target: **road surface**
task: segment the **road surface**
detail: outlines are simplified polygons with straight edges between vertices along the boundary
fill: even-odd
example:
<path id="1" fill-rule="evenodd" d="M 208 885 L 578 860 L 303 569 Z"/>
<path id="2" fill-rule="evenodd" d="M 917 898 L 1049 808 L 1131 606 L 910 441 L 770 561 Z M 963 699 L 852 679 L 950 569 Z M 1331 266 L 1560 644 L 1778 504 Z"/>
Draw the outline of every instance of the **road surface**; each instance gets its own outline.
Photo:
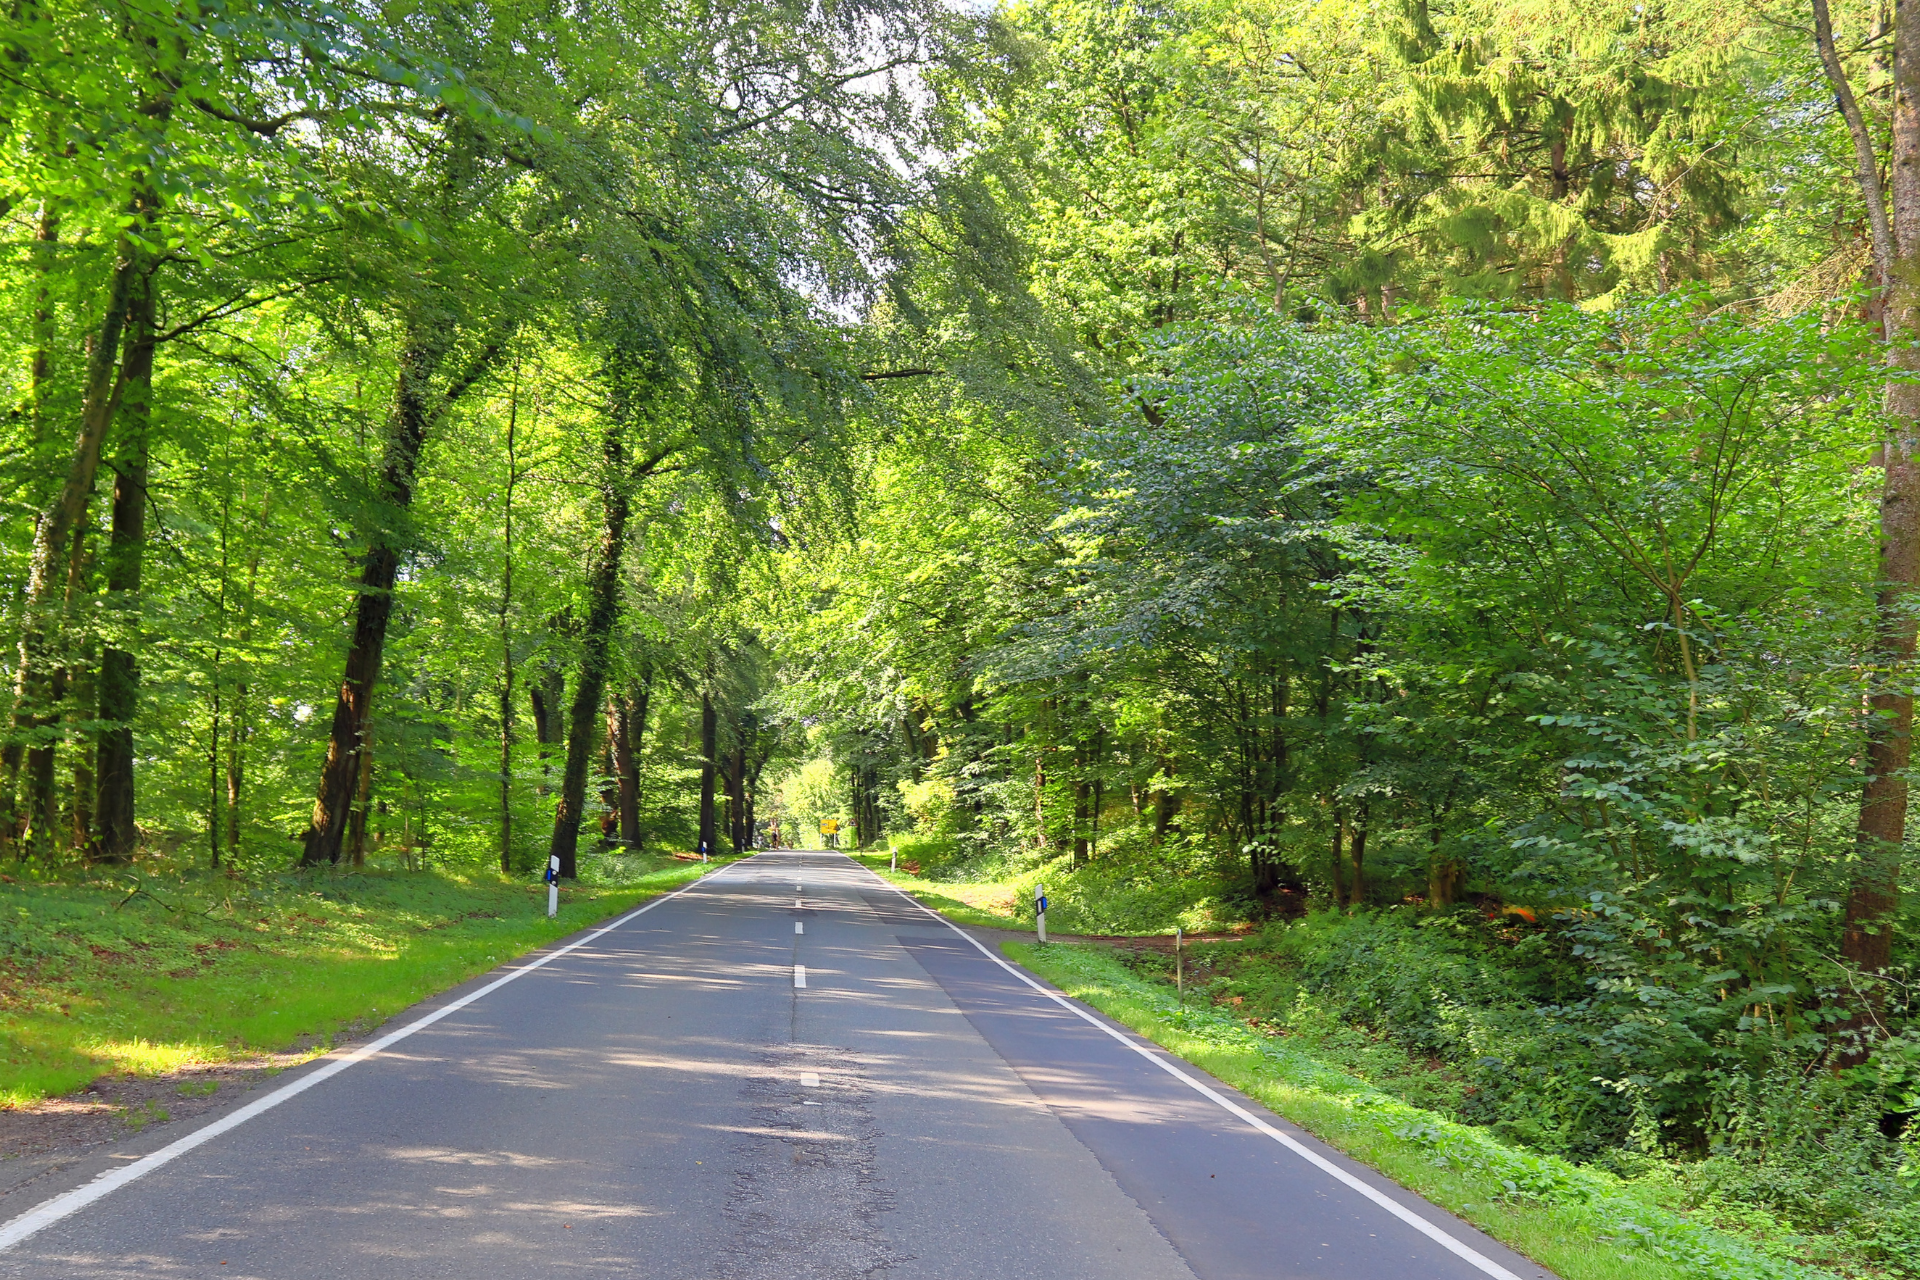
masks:
<path id="1" fill-rule="evenodd" d="M 307 1068 L 187 1150 L 177 1141 L 0 1229 L 0 1276 L 50 1280 L 199 1277 L 301 1280 L 643 1277 L 655 1280 L 1469 1280 L 1549 1274 L 1216 1083 L 1097 1017 L 1050 996 L 841 854 L 783 851 L 739 862 L 565 950 L 528 957 L 396 1020 L 402 1036 Z M 410 1034 L 404 1028 L 434 1010 L 443 1016 Z"/>

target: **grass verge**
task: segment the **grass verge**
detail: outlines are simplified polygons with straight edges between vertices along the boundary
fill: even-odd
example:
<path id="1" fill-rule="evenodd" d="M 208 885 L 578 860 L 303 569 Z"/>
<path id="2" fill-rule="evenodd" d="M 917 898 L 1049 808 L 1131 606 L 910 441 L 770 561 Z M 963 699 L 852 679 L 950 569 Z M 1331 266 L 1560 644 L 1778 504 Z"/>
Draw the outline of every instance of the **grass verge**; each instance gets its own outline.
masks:
<path id="1" fill-rule="evenodd" d="M 1214 1007 L 1179 1006 L 1170 994 L 1131 972 L 1103 946 L 1008 944 L 1007 954 L 1057 986 L 1285 1116 L 1330 1143 L 1571 1280 L 1831 1280 L 1831 1273 L 1804 1266 L 1792 1258 L 1800 1242 L 1788 1239 L 1752 1245 L 1658 1204 L 1649 1190 L 1563 1160 L 1505 1146 L 1485 1132 L 1404 1103 L 1307 1056 Z"/>
<path id="2" fill-rule="evenodd" d="M 156 1075 L 263 1050 L 326 1049 L 335 1037 L 369 1028 L 406 1007 L 497 965 L 698 877 L 705 867 L 664 858 L 625 858 L 620 882 L 564 888 L 558 918 L 546 918 L 544 886 L 432 872 L 312 872 L 249 883 L 216 878 L 134 878 L 73 884 L 0 883 L 0 1106 L 18 1106 L 67 1092 L 106 1074 Z"/>
<path id="3" fill-rule="evenodd" d="M 848 856 L 879 875 L 890 883 L 912 894 L 916 899 L 959 923 L 979 927 L 1009 929 L 1031 928 L 1031 918 L 1023 922 L 1016 913 L 1019 892 L 1013 884 L 1003 881 L 960 882 L 926 879 L 889 866 L 891 856 L 885 851 L 876 853 L 849 852 Z"/>

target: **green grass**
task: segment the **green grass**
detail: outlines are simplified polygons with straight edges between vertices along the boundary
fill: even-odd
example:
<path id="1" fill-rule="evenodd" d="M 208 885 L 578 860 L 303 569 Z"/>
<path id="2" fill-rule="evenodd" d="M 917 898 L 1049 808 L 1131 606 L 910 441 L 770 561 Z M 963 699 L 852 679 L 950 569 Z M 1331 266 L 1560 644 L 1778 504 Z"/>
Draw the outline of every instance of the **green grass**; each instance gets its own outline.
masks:
<path id="1" fill-rule="evenodd" d="M 335 1035 L 369 1027 L 424 998 L 717 868 L 659 858 L 620 859 L 616 883 L 585 883 L 563 889 L 558 918 L 546 918 L 544 886 L 433 872 L 313 872 L 248 883 L 217 877 L 128 877 L 62 884 L 0 883 L 0 1106 L 15 1106 L 71 1091 L 106 1073 L 161 1074 L 195 1063 L 228 1060 L 262 1050 L 324 1049 Z"/>
<path id="2" fill-rule="evenodd" d="M 890 856 L 885 851 L 848 853 L 851 857 L 924 903 L 959 923 L 988 928 L 1028 929 L 1032 927 L 1031 909 L 1023 921 L 1017 913 L 1018 887 L 1013 881 L 988 880 L 976 882 L 940 881 L 889 868 Z"/>
<path id="3" fill-rule="evenodd" d="M 1465 1126 L 1387 1095 L 1212 1006 L 1177 1005 L 1172 992 L 1132 972 L 1104 946 L 1005 944 L 1007 954 L 1039 975 L 1437 1204 L 1444 1206 L 1569 1280 L 1810 1280 L 1831 1275 L 1795 1261 L 1806 1242 L 1788 1238 L 1748 1243 L 1658 1203 L 1659 1188 L 1645 1187 L 1555 1158 L 1503 1145 L 1482 1129 Z"/>
<path id="4" fill-rule="evenodd" d="M 956 854 L 950 841 L 894 837 L 901 870 L 888 872 L 888 851 L 850 855 L 913 892 L 940 896 L 975 916 L 967 922 L 995 927 L 1033 929 L 1033 898 L 1036 885 L 1045 884 L 1049 900 L 1048 925 L 1053 935 L 1170 935 L 1177 924 L 1193 934 L 1242 925 L 1244 904 L 1234 900 L 1210 860 L 1197 860 L 1189 851 L 1142 848 L 1137 841 L 1104 847 L 1097 859 L 1075 863 L 1070 855 L 1032 852 L 1016 855 L 963 857 Z"/>

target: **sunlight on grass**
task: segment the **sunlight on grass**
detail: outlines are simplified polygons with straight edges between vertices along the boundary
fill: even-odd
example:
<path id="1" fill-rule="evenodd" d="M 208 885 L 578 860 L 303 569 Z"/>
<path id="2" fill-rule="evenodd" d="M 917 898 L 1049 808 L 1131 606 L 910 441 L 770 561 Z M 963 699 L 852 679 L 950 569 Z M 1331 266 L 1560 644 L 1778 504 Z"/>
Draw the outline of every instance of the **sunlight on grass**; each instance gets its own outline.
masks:
<path id="1" fill-rule="evenodd" d="M 0 1005 L 0 1107 L 18 1107 L 75 1089 L 105 1074 L 156 1076 L 263 1050 L 324 1052 L 337 1037 L 361 1034 L 412 1004 L 716 869 L 661 859 L 630 858 L 621 884 L 585 883 L 564 889 L 559 917 L 549 921 L 539 885 L 426 872 L 293 874 L 251 885 L 210 878 L 164 886 L 165 902 L 124 904 L 117 888 L 87 885 L 0 886 L 0 912 L 13 918 L 5 1003 Z"/>
<path id="2" fill-rule="evenodd" d="M 161 1075 L 200 1063 L 227 1061 L 236 1055 L 230 1046 L 200 1041 L 160 1043 L 137 1037 L 129 1040 L 103 1040 L 80 1046 L 82 1052 L 98 1064 L 101 1073 L 120 1073 L 138 1076 Z"/>

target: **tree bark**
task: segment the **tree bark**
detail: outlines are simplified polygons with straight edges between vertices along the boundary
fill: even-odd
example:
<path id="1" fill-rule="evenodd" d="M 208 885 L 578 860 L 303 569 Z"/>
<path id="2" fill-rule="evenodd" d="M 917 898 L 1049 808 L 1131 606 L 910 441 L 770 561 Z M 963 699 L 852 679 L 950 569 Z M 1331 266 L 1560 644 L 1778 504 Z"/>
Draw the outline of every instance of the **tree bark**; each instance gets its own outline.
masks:
<path id="1" fill-rule="evenodd" d="M 438 418 L 484 374 L 500 351 L 499 341 L 484 349 L 440 397 L 433 397 L 430 386 L 453 340 L 445 325 L 410 324 L 396 383 L 394 409 L 389 415 L 379 483 L 384 518 L 370 533 L 357 590 L 352 636 L 330 726 L 329 739 L 309 828 L 305 833 L 301 864 L 338 863 L 360 773 L 359 753 L 366 748 L 372 705 L 392 611 L 392 594 L 402 549 L 400 529 L 412 500 L 416 469 L 427 434 Z"/>
<path id="2" fill-rule="evenodd" d="M 1356 819 L 1349 833 L 1348 845 L 1350 854 L 1351 879 L 1348 892 L 1350 905 L 1358 907 L 1365 904 L 1367 891 L 1365 868 L 1365 854 L 1369 830 L 1370 804 L 1364 801 L 1357 806 Z"/>
<path id="3" fill-rule="evenodd" d="M 701 772 L 699 818 L 699 845 L 701 851 L 710 855 L 716 851 L 715 806 L 714 801 L 717 757 L 717 723 L 715 710 L 710 694 L 703 691 L 701 698 Z"/>
<path id="4" fill-rule="evenodd" d="M 633 727 L 635 699 L 624 693 L 609 700 L 608 732 L 615 784 L 611 812 L 614 819 L 611 833 L 628 847 L 637 846 L 637 779 L 634 750 L 634 732 Z"/>
<path id="5" fill-rule="evenodd" d="M 97 752 L 90 727 L 84 724 L 74 724 L 68 733 L 75 746 L 71 767 L 72 782 L 71 801 L 70 848 L 85 854 L 92 847 L 93 813 L 96 791 Z M 89 721 L 93 718 L 97 689 L 97 653 L 89 639 L 72 667 L 71 683 L 72 703 L 76 720 Z"/>
<path id="6" fill-rule="evenodd" d="M 1845 907 L 1841 949 L 1844 959 L 1872 983 L 1888 970 L 1891 958 L 1891 920 L 1897 908 L 1908 799 L 1905 772 L 1910 762 L 1914 707 L 1911 686 L 1917 634 L 1907 598 L 1920 586 L 1920 416 L 1920 385 L 1893 379 L 1886 390 L 1888 429 L 1883 445 L 1885 480 L 1881 498 L 1875 663 L 1882 684 L 1872 693 L 1866 776 L 1856 830 L 1855 866 Z M 1904 373 L 1920 368 L 1914 341 L 1920 334 L 1920 4 L 1896 7 L 1891 175 L 1894 252 L 1887 309 L 1890 365 Z M 1840 1053 L 1841 1066 L 1866 1060 L 1872 1036 L 1858 1034 Z M 1869 1007 L 1853 1020 L 1850 1029 L 1861 1034 L 1876 1020 L 1877 989 L 1864 994 Z"/>
<path id="7" fill-rule="evenodd" d="M 241 684 L 235 688 L 235 704 L 229 717 L 225 783 L 227 848 L 236 854 L 240 850 L 242 823 L 242 805 L 245 769 L 245 747 L 249 732 L 247 716 L 247 685 Z"/>
<path id="8" fill-rule="evenodd" d="M 631 501 L 625 454 L 618 427 L 610 426 L 603 435 L 602 531 L 588 575 L 588 615 L 581 645 L 579 670 L 569 714 L 567 754 L 550 849 L 560 860 L 560 877 L 573 879 L 577 874 L 577 844 L 598 717 L 601 711 L 612 633 L 619 614 L 621 568 Z"/>
<path id="9" fill-rule="evenodd" d="M 557 668 L 550 665 L 541 672 L 541 679 L 528 687 L 529 700 L 534 720 L 542 780 L 536 789 L 543 796 L 549 793 L 550 763 L 550 749 L 561 742 L 560 715 L 565 693 L 563 675 Z"/>
<path id="10" fill-rule="evenodd" d="M 608 694 L 604 714 L 604 733 L 602 739 L 600 800 L 603 807 L 598 821 L 602 842 L 611 843 L 618 839 L 619 772 L 616 757 L 619 712 L 617 695 Z"/>
<path id="11" fill-rule="evenodd" d="M 51 204 L 44 205 L 36 229 L 31 259 L 33 271 L 38 281 L 33 318 L 34 348 L 29 367 L 30 406 L 35 452 L 44 444 L 47 430 L 46 417 L 47 390 L 53 379 L 52 350 L 54 340 L 55 314 L 50 281 L 55 260 L 55 247 L 58 241 L 60 219 Z"/>
<path id="12" fill-rule="evenodd" d="M 745 854 L 751 845 L 747 829 L 746 778 L 746 749 L 744 733 L 738 733 L 729 773 L 729 832 L 730 842 L 736 854 Z"/>
<path id="13" fill-rule="evenodd" d="M 72 677 L 72 654 L 66 644 L 64 625 L 56 653 L 59 662 L 50 675 L 47 711 L 36 739 L 27 749 L 27 846 L 36 852 L 49 853 L 55 847 L 60 826 L 58 790 L 56 784 L 57 749 L 63 736 L 59 723 Z M 87 588 L 90 531 L 87 507 L 83 506 L 71 537 L 61 608 L 63 619 L 68 617 Z"/>
<path id="14" fill-rule="evenodd" d="M 644 736 L 650 705 L 652 676 L 651 671 L 627 700 L 627 764 L 621 776 L 620 801 L 620 838 L 632 848 L 639 849 L 642 844 L 639 825 L 638 810 L 640 795 L 639 763 L 644 746 Z"/>
<path id="15" fill-rule="evenodd" d="M 1072 785 L 1073 808 L 1072 816 L 1071 863 L 1076 865 L 1087 859 L 1088 851 L 1087 826 L 1088 828 L 1090 787 L 1085 778 L 1077 778 Z M 1084 767 L 1083 761 L 1076 752 L 1076 770 Z"/>
<path id="16" fill-rule="evenodd" d="M 1868 218 L 1875 290 L 1874 311 L 1876 318 L 1883 318 L 1896 254 L 1894 235 L 1887 216 L 1885 198 L 1871 132 L 1858 105 L 1834 41 L 1828 0 L 1812 0 L 1816 50 L 1835 97 L 1835 104 L 1847 126 L 1854 150 L 1854 176 Z"/>
<path id="17" fill-rule="evenodd" d="M 1336 804 L 1333 809 L 1331 857 L 1329 867 L 1332 894 L 1337 909 L 1344 910 L 1347 905 L 1347 898 L 1344 869 L 1342 864 L 1343 846 L 1346 829 L 1346 819 L 1344 809 Z"/>
<path id="18" fill-rule="evenodd" d="M 1153 808 L 1153 840 L 1156 845 L 1163 841 L 1175 816 L 1178 805 L 1172 789 L 1172 780 L 1175 775 L 1175 761 L 1169 756 L 1162 754 L 1159 758 L 1159 775 L 1166 779 L 1165 784 L 1148 792 Z"/>
<path id="19" fill-rule="evenodd" d="M 112 468 L 115 476 L 106 567 L 107 592 L 129 638 L 137 629 L 144 556 L 156 306 L 154 282 L 150 274 L 139 280 L 130 305 L 128 343 L 123 369 L 125 386 L 120 417 L 122 428 Z M 138 706 L 138 667 L 132 649 L 108 646 L 102 654 L 98 684 L 98 718 L 104 724 L 98 735 L 95 812 L 96 830 L 90 849 L 91 861 L 124 864 L 134 858 L 137 836 L 132 722 Z"/>
<path id="20" fill-rule="evenodd" d="M 369 740 L 363 742 L 357 757 L 359 769 L 347 838 L 347 853 L 350 866 L 364 867 L 368 845 L 368 830 L 371 802 L 371 784 L 374 762 L 373 743 Z"/>
<path id="21" fill-rule="evenodd" d="M 33 456 L 38 460 L 47 438 L 47 389 L 52 380 L 52 347 L 54 339 L 54 311 L 49 281 L 54 263 L 54 246 L 58 240 L 59 216 L 45 205 L 38 221 L 31 258 L 32 268 L 39 281 L 33 316 L 34 350 L 29 362 L 29 391 Z M 0 749 L 0 847 L 11 843 L 19 833 L 15 814 L 16 784 L 24 758 L 25 741 L 12 734 Z"/>
<path id="22" fill-rule="evenodd" d="M 206 816 L 211 868 L 217 870 L 222 867 L 222 790 L 221 786 L 222 702 L 217 675 L 221 656 L 216 650 L 212 666 L 216 674 L 209 691 L 209 741 L 206 759 L 208 791 L 206 795 L 208 806 Z"/>
<path id="23" fill-rule="evenodd" d="M 57 712 L 55 682 L 70 556 L 70 539 L 93 491 L 103 442 L 118 399 L 115 378 L 129 306 L 145 264 L 133 239 L 122 235 L 106 293 L 104 310 L 87 363 L 80 424 L 64 483 L 38 520 L 32 547 L 26 598 L 23 604 L 13 718 L 14 735 L 27 742 L 29 793 L 26 803 L 30 844 L 43 844 L 53 830 L 47 823 L 52 764 L 51 747 L 37 745 L 50 730 Z"/>
<path id="24" fill-rule="evenodd" d="M 502 875 L 511 875 L 513 831 L 511 794 L 514 735 L 514 670 L 510 623 L 513 583 L 513 502 L 517 480 L 517 416 L 520 368 L 515 360 L 506 439 L 507 471 L 504 498 L 504 560 L 501 595 L 498 613 L 498 630 L 501 652 L 499 809 L 500 823 L 499 865 Z"/>
<path id="25" fill-rule="evenodd" d="M 1033 782 L 1035 833 L 1035 845 L 1037 849 L 1043 850 L 1049 847 L 1045 807 L 1045 792 L 1047 781 L 1045 762 L 1047 746 L 1041 745 L 1036 748 Z"/>

